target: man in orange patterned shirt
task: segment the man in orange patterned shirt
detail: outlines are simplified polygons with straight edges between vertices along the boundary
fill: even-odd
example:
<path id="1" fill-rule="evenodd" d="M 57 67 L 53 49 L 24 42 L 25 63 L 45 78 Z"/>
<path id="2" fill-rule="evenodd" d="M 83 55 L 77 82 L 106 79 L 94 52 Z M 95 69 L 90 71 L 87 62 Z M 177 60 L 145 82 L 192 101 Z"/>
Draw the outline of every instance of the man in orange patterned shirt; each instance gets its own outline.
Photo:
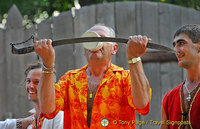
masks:
<path id="1" fill-rule="evenodd" d="M 140 115 L 145 115 L 149 112 L 150 108 L 151 88 L 144 72 L 140 56 L 145 53 L 147 49 L 146 46 L 150 39 L 145 36 L 137 35 L 139 36 L 130 36 L 127 46 L 127 55 L 130 70 L 124 70 L 121 68 L 112 64 L 111 61 L 112 55 L 115 55 L 118 49 L 118 45 L 115 43 L 103 43 L 103 45 L 100 49 L 92 50 L 84 49 L 84 53 L 87 60 L 88 64 L 80 69 L 69 71 L 61 78 L 57 84 L 54 84 L 54 74 L 55 54 L 51 39 L 43 39 L 34 43 L 35 52 L 40 56 L 43 62 L 43 72 L 39 86 L 39 99 L 41 111 L 45 113 L 45 117 L 52 118 L 56 115 L 58 111 L 63 110 L 64 112 L 64 129 L 87 129 L 91 128 L 94 129 L 107 128 L 111 129 L 113 128 L 122 129 L 135 128 L 135 114 L 136 110 Z M 98 24 L 89 29 L 87 32 L 91 32 L 103 37 L 114 37 L 114 31 L 109 27 Z"/>

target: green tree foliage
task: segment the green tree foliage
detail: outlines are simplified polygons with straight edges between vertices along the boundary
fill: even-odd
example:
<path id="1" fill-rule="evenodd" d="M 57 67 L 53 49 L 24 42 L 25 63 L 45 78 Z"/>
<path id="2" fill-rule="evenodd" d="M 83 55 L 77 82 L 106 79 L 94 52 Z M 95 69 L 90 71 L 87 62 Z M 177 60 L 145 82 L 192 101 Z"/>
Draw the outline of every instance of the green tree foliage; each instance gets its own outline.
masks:
<path id="1" fill-rule="evenodd" d="M 200 11 L 200 0 L 164 0 L 164 2 L 165 2 L 178 5 L 181 6 L 192 8 Z"/>
<path id="2" fill-rule="evenodd" d="M 5 0 L 0 0 L 0 21 L 6 18 L 6 14 L 13 4 L 15 4 L 19 9 L 25 20 L 24 24 L 25 26 L 31 23 L 37 23 L 37 19 L 42 19 L 42 20 L 52 16 L 55 10 L 56 11 L 61 12 L 69 10 L 74 6 L 74 1 L 79 1 L 79 4 L 82 6 L 106 2 L 125 1 L 143 1 L 141 0 Z M 195 9 L 200 10 L 200 0 L 149 0 L 147 1 L 161 2 L 174 4 L 182 6 L 189 7 Z"/>
<path id="3" fill-rule="evenodd" d="M 18 7 L 20 11 L 23 16 L 26 15 L 31 19 L 33 20 L 34 18 L 44 11 L 46 11 L 49 16 L 51 16 L 53 14 L 54 10 L 57 10 L 61 12 L 69 10 L 72 6 L 73 4 L 73 0 L 40 0 L 5 0 L 0 0 L 0 14 L 1 16 L 6 13 L 8 12 L 8 11 L 14 3 L 17 7 Z"/>

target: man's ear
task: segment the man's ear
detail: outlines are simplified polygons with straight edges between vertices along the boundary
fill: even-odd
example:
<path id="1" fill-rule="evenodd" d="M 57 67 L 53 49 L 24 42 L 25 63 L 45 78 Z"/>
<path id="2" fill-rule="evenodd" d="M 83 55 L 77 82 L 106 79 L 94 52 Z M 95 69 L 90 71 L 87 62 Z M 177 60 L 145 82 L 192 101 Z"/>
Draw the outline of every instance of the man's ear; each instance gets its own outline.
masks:
<path id="1" fill-rule="evenodd" d="M 112 47 L 112 55 L 115 55 L 117 52 L 118 48 L 118 44 L 116 42 Z"/>

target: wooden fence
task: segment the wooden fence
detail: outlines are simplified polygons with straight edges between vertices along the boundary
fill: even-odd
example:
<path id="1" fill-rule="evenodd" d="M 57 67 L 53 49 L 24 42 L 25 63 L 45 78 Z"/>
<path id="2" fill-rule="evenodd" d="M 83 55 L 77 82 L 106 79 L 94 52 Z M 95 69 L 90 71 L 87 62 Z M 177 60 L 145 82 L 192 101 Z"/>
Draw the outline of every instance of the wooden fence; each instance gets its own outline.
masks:
<path id="1" fill-rule="evenodd" d="M 29 115 L 28 112 L 31 108 L 30 102 L 28 101 L 24 85 L 24 71 L 28 64 L 37 61 L 37 57 L 35 53 L 32 53 L 24 55 L 13 55 L 9 44 L 12 42 L 19 42 L 29 38 L 32 34 L 36 35 L 38 39 L 45 38 L 49 38 L 56 40 L 66 38 L 78 37 L 86 30 L 97 23 L 102 23 L 113 28 L 116 32 L 116 36 L 119 37 L 127 38 L 131 35 L 138 34 L 146 35 L 152 38 L 152 42 L 165 45 L 172 48 L 173 33 L 180 27 L 185 24 L 200 24 L 200 12 L 189 8 L 186 8 L 168 4 L 149 2 L 117 2 L 113 3 L 107 3 L 88 6 L 83 7 L 79 10 L 75 10 L 75 17 L 72 17 L 71 10 L 63 13 L 57 17 L 53 17 L 38 24 L 29 29 L 24 29 L 22 22 L 22 16 L 16 6 L 13 6 L 9 11 L 6 25 L 6 29 L 0 29 L 0 119 L 2 120 L 9 116 L 18 118 L 19 117 L 23 117 Z M 155 122 L 150 124 L 150 120 L 157 121 L 161 121 L 160 112 L 162 98 L 168 91 L 180 83 L 185 78 L 183 69 L 179 68 L 176 61 L 171 61 L 167 60 L 163 62 L 164 61 L 144 62 L 144 68 L 145 72 L 150 82 L 153 92 L 151 104 L 151 112 L 146 116 L 141 116 L 137 115 L 137 120 L 144 121 L 149 120 L 148 124 L 141 126 L 135 126 L 139 129 L 156 129 L 160 127 Z M 83 47 L 79 44 L 71 45 L 60 46 L 55 48 L 56 54 L 56 62 L 57 78 L 58 78 L 70 69 L 79 68 L 87 63 L 83 54 Z M 112 62 L 127 69 L 128 69 L 125 45 L 123 44 L 119 44 L 120 48 L 117 54 L 113 57 Z M 161 55 L 160 58 L 164 58 Z"/>

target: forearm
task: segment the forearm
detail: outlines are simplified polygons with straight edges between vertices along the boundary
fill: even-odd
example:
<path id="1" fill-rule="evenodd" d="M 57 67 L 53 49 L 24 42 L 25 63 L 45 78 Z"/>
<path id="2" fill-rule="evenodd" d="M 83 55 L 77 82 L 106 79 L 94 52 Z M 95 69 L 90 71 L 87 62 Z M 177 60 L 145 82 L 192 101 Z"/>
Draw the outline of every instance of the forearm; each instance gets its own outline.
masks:
<path id="1" fill-rule="evenodd" d="M 27 129 L 27 128 L 31 123 L 32 125 L 32 122 L 34 118 L 33 114 L 32 116 L 31 116 L 24 118 L 18 119 L 19 125 L 18 123 L 16 124 L 20 126 L 20 122 L 21 124 L 22 129 Z"/>
<path id="2" fill-rule="evenodd" d="M 55 95 L 54 80 L 54 74 L 44 73 L 43 73 L 40 81 L 39 88 L 39 101 L 40 107 L 42 112 L 46 114 L 49 114 L 54 112 L 56 108 L 56 99 Z"/>
<path id="3" fill-rule="evenodd" d="M 56 108 L 56 101 L 54 83 L 54 76 L 53 72 L 55 63 L 55 53 L 54 49 L 52 45 L 52 40 L 48 39 L 42 39 L 42 40 L 34 42 L 34 47 L 35 51 L 37 54 L 42 59 L 43 65 L 43 70 L 45 70 L 45 73 L 42 73 L 42 75 L 40 81 L 39 88 L 38 86 L 39 103 L 41 111 L 46 114 L 50 114 L 54 112 Z"/>
<path id="4" fill-rule="evenodd" d="M 131 85 L 133 100 L 134 105 L 138 108 L 140 109 L 145 107 L 148 103 L 150 99 L 150 86 L 143 69 L 142 63 L 143 62 L 139 61 L 138 62 L 133 64 L 129 64 L 131 80 Z"/>

